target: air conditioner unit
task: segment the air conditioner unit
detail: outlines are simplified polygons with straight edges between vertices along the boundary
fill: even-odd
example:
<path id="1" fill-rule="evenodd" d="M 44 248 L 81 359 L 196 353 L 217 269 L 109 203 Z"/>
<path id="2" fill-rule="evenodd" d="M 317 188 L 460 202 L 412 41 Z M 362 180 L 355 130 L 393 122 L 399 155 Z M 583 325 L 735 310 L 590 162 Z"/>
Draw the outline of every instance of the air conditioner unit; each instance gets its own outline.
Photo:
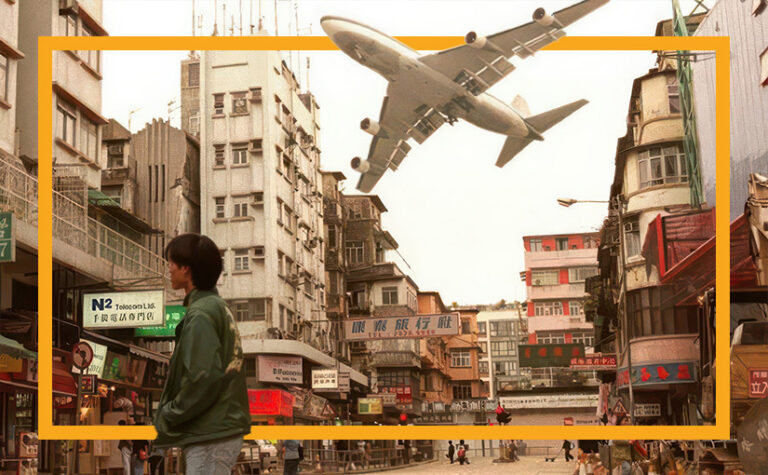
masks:
<path id="1" fill-rule="evenodd" d="M 121 144 L 117 144 L 115 145 L 109 145 L 108 149 L 108 153 L 111 154 L 122 154 L 123 152 L 123 145 Z"/>
<path id="2" fill-rule="evenodd" d="M 637 222 L 626 222 L 628 223 L 624 223 L 624 229 L 625 233 L 633 232 L 637 232 L 639 228 L 639 227 Z"/>
<path id="3" fill-rule="evenodd" d="M 261 88 L 251 88 L 248 94 L 248 100 L 251 102 L 261 102 L 262 100 L 262 93 Z"/>

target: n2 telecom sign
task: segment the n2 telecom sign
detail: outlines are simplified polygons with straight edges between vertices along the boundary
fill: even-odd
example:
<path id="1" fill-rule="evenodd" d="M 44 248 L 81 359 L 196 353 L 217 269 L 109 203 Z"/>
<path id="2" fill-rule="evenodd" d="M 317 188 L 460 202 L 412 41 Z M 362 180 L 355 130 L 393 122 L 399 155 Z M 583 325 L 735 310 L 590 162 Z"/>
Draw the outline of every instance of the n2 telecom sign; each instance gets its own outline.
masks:
<path id="1" fill-rule="evenodd" d="M 132 328 L 158 326 L 164 326 L 164 290 L 150 290 L 148 291 L 118 292 L 83 294 L 83 328 Z"/>
<path id="2" fill-rule="evenodd" d="M 418 338 L 459 334 L 458 320 L 458 314 L 433 314 L 431 315 L 420 315 L 396 317 L 353 319 L 344 321 L 344 332 L 346 341 L 354 341 L 380 339 Z"/>

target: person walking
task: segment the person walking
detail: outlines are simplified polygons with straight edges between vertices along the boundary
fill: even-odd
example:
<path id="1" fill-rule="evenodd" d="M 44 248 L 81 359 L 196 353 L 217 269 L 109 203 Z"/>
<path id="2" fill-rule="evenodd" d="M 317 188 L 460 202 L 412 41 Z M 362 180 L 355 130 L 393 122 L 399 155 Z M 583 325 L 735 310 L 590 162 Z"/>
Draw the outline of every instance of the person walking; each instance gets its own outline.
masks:
<path id="1" fill-rule="evenodd" d="M 450 461 L 451 464 L 455 463 L 454 462 L 455 447 L 452 442 L 453 441 L 448 441 L 448 447 L 446 456 Z"/>
<path id="2" fill-rule="evenodd" d="M 467 465 L 471 463 L 470 462 L 468 458 L 468 450 L 469 448 L 467 443 L 466 445 L 463 439 L 458 442 L 460 443 L 459 444 L 458 451 L 461 452 L 460 459 L 460 464 L 462 465 L 466 463 Z"/>
<path id="3" fill-rule="evenodd" d="M 568 440 L 564 440 L 562 447 L 564 451 L 565 455 L 565 461 L 568 462 L 574 459 L 574 458 L 570 453 L 571 448 L 572 450 L 572 443 Z"/>
<path id="4" fill-rule="evenodd" d="M 287 440 L 283 442 L 282 450 L 284 461 L 284 468 L 283 475 L 297 475 L 298 473 L 299 464 L 302 458 L 302 449 L 298 440 Z"/>
<path id="5" fill-rule="evenodd" d="M 212 239 L 198 234 L 183 234 L 172 239 L 165 249 L 165 256 L 169 263 L 171 288 L 185 290 L 184 306 L 188 308 L 186 314 L 176 328 L 175 349 L 170 360 L 167 378 L 154 420 L 158 435 L 154 445 L 161 448 L 181 446 L 187 475 L 229 475 L 241 449 L 244 435 L 250 432 L 251 423 L 243 363 L 243 353 L 237 326 L 227 304 L 218 294 L 215 288 L 223 267 L 220 251 Z"/>
<path id="6" fill-rule="evenodd" d="M 129 440 L 120 440 L 117 447 L 121 454 L 121 458 L 123 467 L 123 471 L 124 475 L 133 475 L 131 471 L 132 442 Z M 126 425 L 126 420 L 119 420 L 118 425 L 122 426 Z"/>
<path id="7" fill-rule="evenodd" d="M 144 462 L 148 457 L 148 441 L 144 440 L 133 440 L 131 457 L 132 475 L 144 475 Z"/>
<path id="8" fill-rule="evenodd" d="M 164 465 L 165 451 L 157 446 L 153 442 L 150 446 L 149 453 L 149 471 L 150 475 L 164 475 Z"/>

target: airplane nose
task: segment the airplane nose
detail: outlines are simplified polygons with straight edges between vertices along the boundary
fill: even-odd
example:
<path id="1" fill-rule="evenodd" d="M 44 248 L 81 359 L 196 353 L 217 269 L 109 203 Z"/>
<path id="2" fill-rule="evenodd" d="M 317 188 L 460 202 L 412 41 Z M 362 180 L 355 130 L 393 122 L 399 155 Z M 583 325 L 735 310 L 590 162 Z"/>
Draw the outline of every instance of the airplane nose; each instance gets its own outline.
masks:
<path id="1" fill-rule="evenodd" d="M 329 37 L 333 38 L 334 35 L 341 30 L 340 22 L 337 18 L 325 16 L 321 18 L 320 22 L 323 29 Z"/>

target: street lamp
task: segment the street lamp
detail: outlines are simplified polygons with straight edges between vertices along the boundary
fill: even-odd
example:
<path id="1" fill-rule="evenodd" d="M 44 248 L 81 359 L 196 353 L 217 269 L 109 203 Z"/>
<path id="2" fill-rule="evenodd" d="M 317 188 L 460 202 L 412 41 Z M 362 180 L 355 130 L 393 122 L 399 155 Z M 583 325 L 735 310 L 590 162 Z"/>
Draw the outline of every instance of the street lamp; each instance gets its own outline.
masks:
<path id="1" fill-rule="evenodd" d="M 632 369 L 631 348 L 629 332 L 629 322 L 627 308 L 626 266 L 625 253 L 624 232 L 623 228 L 624 208 L 627 204 L 621 195 L 616 195 L 611 201 L 599 200 L 579 200 L 568 198 L 557 198 L 558 204 L 564 207 L 569 207 L 576 203 L 610 203 L 617 212 L 619 224 L 619 241 L 620 257 L 622 273 L 621 277 L 622 283 L 622 297 L 621 301 L 622 309 L 622 325 L 626 334 L 626 341 L 627 359 L 629 376 L 628 381 L 630 420 L 635 424 L 634 411 L 634 398 L 632 382 Z"/>

